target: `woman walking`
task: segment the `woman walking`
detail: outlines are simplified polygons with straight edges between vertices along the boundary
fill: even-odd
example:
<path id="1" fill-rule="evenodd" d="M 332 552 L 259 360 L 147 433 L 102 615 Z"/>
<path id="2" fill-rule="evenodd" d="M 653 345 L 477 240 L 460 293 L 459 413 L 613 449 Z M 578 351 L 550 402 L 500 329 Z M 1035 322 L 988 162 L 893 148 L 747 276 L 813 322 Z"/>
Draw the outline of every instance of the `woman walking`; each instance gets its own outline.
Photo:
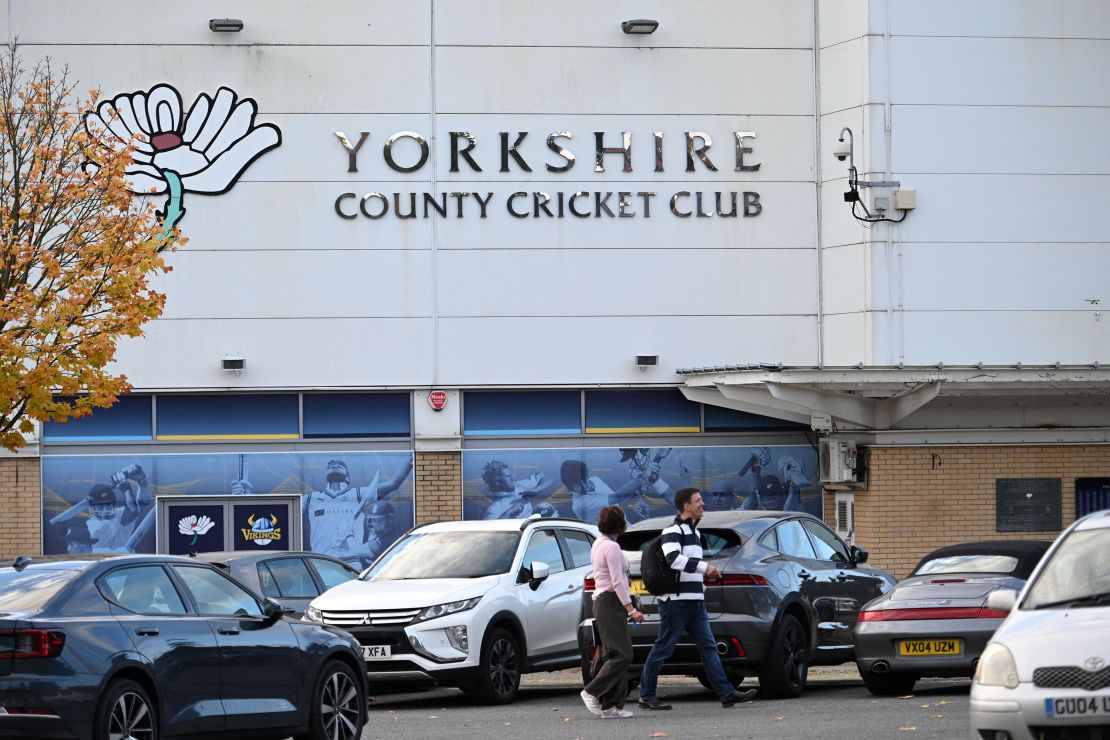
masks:
<path id="1" fill-rule="evenodd" d="M 601 669 L 580 694 L 587 710 L 604 718 L 626 718 L 634 715 L 623 709 L 628 693 L 627 673 L 632 657 L 632 647 L 628 619 L 638 622 L 643 622 L 643 615 L 632 604 L 629 589 L 629 562 L 615 539 L 627 529 L 625 515 L 620 506 L 607 506 L 599 512 L 598 526 L 602 536 L 593 545 L 591 555 L 595 585 L 593 612 L 595 624 L 600 634 L 603 661 Z"/>

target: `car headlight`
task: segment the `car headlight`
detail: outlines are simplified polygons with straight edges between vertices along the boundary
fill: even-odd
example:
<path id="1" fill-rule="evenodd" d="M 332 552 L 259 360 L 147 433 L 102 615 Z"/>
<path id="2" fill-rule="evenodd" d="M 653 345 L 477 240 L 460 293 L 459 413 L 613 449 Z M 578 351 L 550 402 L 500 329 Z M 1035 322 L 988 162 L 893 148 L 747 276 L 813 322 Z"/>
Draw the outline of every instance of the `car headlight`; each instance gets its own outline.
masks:
<path id="1" fill-rule="evenodd" d="M 322 623 L 323 619 L 321 610 L 310 605 L 305 609 L 304 618 L 307 621 Z"/>
<path id="2" fill-rule="evenodd" d="M 474 608 L 479 602 L 482 597 L 476 597 L 470 599 L 432 606 L 426 608 L 421 611 L 413 621 L 419 622 L 437 618 L 465 611 Z"/>
<path id="3" fill-rule="evenodd" d="M 974 680 L 981 685 L 992 686 L 1001 686 L 1011 689 L 1018 688 L 1019 682 L 1017 666 L 1009 649 L 1000 643 L 992 642 L 986 648 L 981 655 Z"/>

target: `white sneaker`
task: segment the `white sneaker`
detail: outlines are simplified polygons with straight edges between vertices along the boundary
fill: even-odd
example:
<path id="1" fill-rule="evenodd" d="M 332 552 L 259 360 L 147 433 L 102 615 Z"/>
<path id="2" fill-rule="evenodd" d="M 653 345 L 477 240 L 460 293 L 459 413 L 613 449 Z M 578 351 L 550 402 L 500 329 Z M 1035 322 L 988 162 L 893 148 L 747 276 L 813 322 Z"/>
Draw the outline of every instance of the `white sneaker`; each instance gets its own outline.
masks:
<path id="1" fill-rule="evenodd" d="M 613 706 L 600 712 L 601 718 L 629 718 L 634 716 L 632 712 Z"/>
<path id="2" fill-rule="evenodd" d="M 593 714 L 598 715 L 602 715 L 602 710 L 598 699 L 585 690 L 581 690 L 580 696 L 587 710 Z"/>

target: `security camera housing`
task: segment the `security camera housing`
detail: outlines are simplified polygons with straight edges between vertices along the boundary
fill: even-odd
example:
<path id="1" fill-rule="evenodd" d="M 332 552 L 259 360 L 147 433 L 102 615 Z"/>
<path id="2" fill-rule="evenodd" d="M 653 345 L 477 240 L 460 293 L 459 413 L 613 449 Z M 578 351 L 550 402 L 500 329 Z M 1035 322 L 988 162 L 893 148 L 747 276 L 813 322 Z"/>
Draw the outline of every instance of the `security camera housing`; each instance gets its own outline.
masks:
<path id="1" fill-rule="evenodd" d="M 832 152 L 835 157 L 840 161 L 845 161 L 851 155 L 851 142 L 844 139 L 840 139 L 834 144 Z"/>

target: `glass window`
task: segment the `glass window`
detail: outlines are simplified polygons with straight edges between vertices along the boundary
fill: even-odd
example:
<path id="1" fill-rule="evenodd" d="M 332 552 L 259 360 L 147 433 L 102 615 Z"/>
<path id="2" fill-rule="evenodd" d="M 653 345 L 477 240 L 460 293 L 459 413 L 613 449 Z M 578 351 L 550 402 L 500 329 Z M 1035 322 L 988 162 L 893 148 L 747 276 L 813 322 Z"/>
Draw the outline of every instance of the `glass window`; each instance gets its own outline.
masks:
<path id="1" fill-rule="evenodd" d="M 809 431 L 808 425 L 754 414 L 718 406 L 704 405 L 704 423 L 706 432 L 721 432 L 751 430 L 799 429 Z"/>
<path id="2" fill-rule="evenodd" d="M 622 391 L 590 391 L 586 393 L 586 433 L 643 433 L 647 432 L 696 433 L 701 431 L 700 405 L 686 399 L 679 390 L 662 390 Z"/>
<path id="3" fill-rule="evenodd" d="M 803 525 L 812 536 L 812 542 L 819 560 L 847 563 L 850 560 L 847 549 L 835 534 L 818 522 L 804 520 Z"/>
<path id="4" fill-rule="evenodd" d="M 777 528 L 771 528 L 758 539 L 758 544 L 764 547 L 775 551 L 779 551 L 779 546 L 777 534 Z"/>
<path id="5" fill-rule="evenodd" d="M 17 571 L 11 568 L 0 569 L 0 608 L 5 612 L 38 611 L 81 571 L 75 569 L 37 568 L 33 566 L 21 571 Z"/>
<path id="6" fill-rule="evenodd" d="M 297 394 L 229 394 L 161 395 L 157 398 L 157 440 L 299 439 L 299 404 Z"/>
<path id="7" fill-rule="evenodd" d="M 258 566 L 260 570 L 268 568 L 279 591 L 279 596 L 286 598 L 310 598 L 319 595 L 316 585 L 306 564 L 299 558 L 294 557 L 270 560 Z"/>
<path id="8" fill-rule="evenodd" d="M 302 399 L 303 411 L 303 433 L 305 438 L 361 438 L 410 436 L 410 395 L 406 393 L 350 393 L 346 394 L 304 394 Z"/>
<path id="9" fill-rule="evenodd" d="M 109 597 L 121 606 L 135 613 L 148 615 L 163 614 L 181 615 L 188 613 L 170 578 L 161 566 L 152 565 L 123 568 L 113 571 L 101 578 L 100 582 Z"/>
<path id="10" fill-rule="evenodd" d="M 439 531 L 435 532 L 418 532 L 411 534 L 393 546 L 375 562 L 371 570 L 364 576 L 364 580 L 397 580 L 435 578 L 474 578 L 509 572 L 519 542 L 520 532 Z"/>
<path id="11" fill-rule="evenodd" d="M 777 526 L 778 551 L 785 555 L 809 559 L 816 559 L 816 555 L 805 531 L 798 520 L 789 520 Z"/>
<path id="12" fill-rule="evenodd" d="M 570 554 L 573 569 L 590 565 L 592 561 L 591 554 L 594 538 L 587 533 L 576 530 L 562 529 L 562 533 Z"/>
<path id="13" fill-rule="evenodd" d="M 355 578 L 358 574 L 355 570 L 344 564 L 334 562 L 323 558 L 309 557 L 308 559 L 313 566 L 323 582 L 325 590 L 329 589 Z"/>
<path id="14" fill-rule="evenodd" d="M 464 433 L 468 435 L 487 436 L 548 435 L 576 435 L 581 433 L 581 393 L 574 391 L 482 392 L 477 391 L 464 392 Z"/>
<path id="15" fill-rule="evenodd" d="M 1033 609 L 1067 605 L 1081 599 L 1092 605 L 1110 603 L 1110 528 L 1074 530 L 1055 550 L 1030 588 L 1023 607 Z"/>
<path id="16" fill-rule="evenodd" d="M 209 568 L 189 566 L 171 566 L 185 583 L 197 605 L 198 610 L 202 615 L 225 616 L 262 616 L 261 608 L 255 598 L 237 584 L 218 572 Z"/>
<path id="17" fill-rule="evenodd" d="M 914 571 L 913 575 L 948 573 L 1012 573 L 1017 567 L 1019 562 L 1018 558 L 1009 556 L 992 554 L 969 554 L 935 558 L 922 564 Z"/>
<path id="18" fill-rule="evenodd" d="M 153 439 L 152 418 L 152 396 L 124 395 L 112 407 L 94 409 L 91 414 L 62 423 L 43 422 L 43 438 L 45 442 L 147 441 Z"/>
<path id="19" fill-rule="evenodd" d="M 265 596 L 272 598 L 281 598 L 280 590 L 270 570 L 265 564 L 259 563 L 256 568 L 259 580 L 261 592 Z"/>
<path id="20" fill-rule="evenodd" d="M 522 562 L 523 568 L 530 568 L 533 562 L 542 562 L 548 565 L 550 574 L 561 572 L 566 569 L 554 530 L 537 530 L 532 534 Z"/>

